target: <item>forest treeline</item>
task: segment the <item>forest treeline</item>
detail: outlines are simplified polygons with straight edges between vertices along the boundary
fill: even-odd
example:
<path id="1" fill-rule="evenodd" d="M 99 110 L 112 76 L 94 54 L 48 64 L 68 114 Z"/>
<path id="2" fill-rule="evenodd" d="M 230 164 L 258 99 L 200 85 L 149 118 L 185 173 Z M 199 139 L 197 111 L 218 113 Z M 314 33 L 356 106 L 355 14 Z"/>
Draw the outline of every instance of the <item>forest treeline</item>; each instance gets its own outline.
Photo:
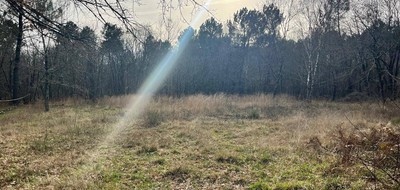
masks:
<path id="1" fill-rule="evenodd" d="M 280 6 L 273 4 L 266 4 L 259 10 L 243 8 L 235 13 L 232 19 L 224 23 L 212 18 L 204 22 L 197 31 L 188 27 L 194 34 L 178 61 L 177 66 L 162 87 L 159 93 L 177 96 L 200 93 L 207 94 L 221 93 L 234 94 L 252 94 L 257 93 L 286 94 L 304 99 L 322 98 L 336 100 L 355 95 L 365 97 L 378 98 L 383 101 L 399 98 L 400 92 L 399 74 L 400 66 L 400 3 L 396 0 L 373 1 L 339 0 L 327 0 L 319 1 L 305 0 L 298 4 L 299 8 L 287 7 L 295 1 L 287 1 Z M 129 36 L 123 27 L 109 23 L 105 24 L 99 37 L 93 29 L 86 27 L 81 28 L 73 22 L 65 22 L 59 30 L 55 31 L 33 22 L 19 13 L 17 8 L 10 7 L 0 18 L 0 100 L 16 98 L 30 94 L 24 101 L 28 102 L 40 99 L 57 99 L 69 97 L 81 97 L 94 100 L 99 97 L 135 93 L 153 69 L 173 46 L 174 42 L 158 39 L 149 32 L 136 32 L 135 38 Z M 62 11 L 54 6 L 50 0 L 39 0 L 31 6 L 50 18 L 56 18 Z M 295 28 L 299 37 L 295 39 L 289 34 Z M 143 36 L 140 41 L 139 33 Z"/>

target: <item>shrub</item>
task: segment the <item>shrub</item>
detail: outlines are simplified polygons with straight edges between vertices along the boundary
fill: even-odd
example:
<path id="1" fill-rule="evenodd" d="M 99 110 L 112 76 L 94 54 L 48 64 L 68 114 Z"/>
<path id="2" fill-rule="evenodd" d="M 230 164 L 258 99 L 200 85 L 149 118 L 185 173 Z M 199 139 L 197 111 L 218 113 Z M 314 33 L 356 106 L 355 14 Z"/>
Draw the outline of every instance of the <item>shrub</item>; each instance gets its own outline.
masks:
<path id="1" fill-rule="evenodd" d="M 165 119 L 163 115 L 160 111 L 156 111 L 150 110 L 151 111 L 147 111 L 144 115 L 144 121 L 143 126 L 147 128 L 151 128 L 159 126 L 164 120 Z"/>
<path id="2" fill-rule="evenodd" d="M 364 172 L 360 171 L 358 173 L 369 180 L 374 183 L 380 184 L 382 189 L 396 189 L 400 188 L 400 174 L 399 170 L 400 166 L 400 133 L 399 129 L 381 126 L 380 128 L 371 128 L 367 130 L 361 130 L 355 126 L 353 126 L 357 129 L 349 133 L 347 133 L 341 128 L 337 131 L 335 139 L 335 148 L 340 159 L 340 163 L 346 167 L 360 165 L 364 167 Z"/>
<path id="3" fill-rule="evenodd" d="M 260 119 L 260 114 L 258 110 L 254 109 L 252 109 L 248 115 L 248 119 Z"/>

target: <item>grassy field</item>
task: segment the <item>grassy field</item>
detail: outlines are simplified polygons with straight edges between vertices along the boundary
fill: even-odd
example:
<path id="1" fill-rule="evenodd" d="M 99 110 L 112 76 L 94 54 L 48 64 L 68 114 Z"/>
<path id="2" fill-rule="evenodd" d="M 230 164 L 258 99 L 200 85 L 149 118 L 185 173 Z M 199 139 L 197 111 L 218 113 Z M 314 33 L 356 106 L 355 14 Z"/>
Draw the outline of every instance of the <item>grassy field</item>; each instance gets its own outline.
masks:
<path id="1" fill-rule="evenodd" d="M 308 103 L 285 97 L 274 98 L 265 95 L 245 96 L 241 97 L 221 95 L 209 96 L 198 95 L 179 98 L 156 97 L 138 120 L 133 120 L 116 134 L 111 135 L 116 124 L 125 115 L 124 107 L 130 96 L 105 98 L 94 104 L 78 100 L 69 100 L 52 103 L 50 113 L 44 113 L 41 104 L 25 105 L 16 108 L 4 107 L 0 108 L 0 189 L 170 189 L 369 189 L 379 188 L 374 181 L 368 178 L 367 169 L 359 164 L 345 165 L 340 161 L 344 158 L 334 150 L 338 131 L 350 133 L 354 130 L 363 130 L 386 127 L 398 128 L 400 113 L 396 106 L 389 104 L 384 106 L 378 103 L 338 103 L 319 101 Z"/>

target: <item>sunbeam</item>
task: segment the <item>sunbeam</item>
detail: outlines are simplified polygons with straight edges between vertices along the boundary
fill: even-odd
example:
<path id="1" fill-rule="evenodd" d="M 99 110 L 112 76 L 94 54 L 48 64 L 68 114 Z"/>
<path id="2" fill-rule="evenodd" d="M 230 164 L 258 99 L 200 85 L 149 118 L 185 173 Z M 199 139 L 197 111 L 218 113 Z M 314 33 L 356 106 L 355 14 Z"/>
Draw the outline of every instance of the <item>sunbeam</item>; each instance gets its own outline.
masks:
<path id="1" fill-rule="evenodd" d="M 115 132 L 112 134 L 118 133 L 123 128 L 131 121 L 136 118 L 142 113 L 146 106 L 150 101 L 153 96 L 159 89 L 168 76 L 175 67 L 178 59 L 182 53 L 189 43 L 191 38 L 194 34 L 194 30 L 187 30 L 179 41 L 175 48 L 171 49 L 168 53 L 157 66 L 153 71 L 147 78 L 138 91 L 136 96 L 131 99 L 129 103 L 126 107 L 127 111 L 125 115 L 115 127 Z M 199 10 L 190 24 L 191 27 L 197 25 L 201 18 L 206 12 L 212 0 L 208 0 Z"/>
<path id="2" fill-rule="evenodd" d="M 194 30 L 187 30 L 182 36 L 177 45 L 172 49 L 168 53 L 161 61 L 147 78 L 138 91 L 136 96 L 132 97 L 127 106 L 126 107 L 126 112 L 123 117 L 119 121 L 113 128 L 111 132 L 102 143 L 100 143 L 99 147 L 108 146 L 121 132 L 127 126 L 141 115 L 150 101 L 154 95 L 159 89 L 168 76 L 175 67 L 178 59 L 182 53 L 189 43 L 191 38 L 194 34 Z M 191 28 L 199 23 L 202 16 L 207 13 L 207 10 L 212 0 L 208 0 L 198 11 L 193 19 L 190 24 Z M 92 157 L 97 157 L 99 153 L 94 153 Z"/>

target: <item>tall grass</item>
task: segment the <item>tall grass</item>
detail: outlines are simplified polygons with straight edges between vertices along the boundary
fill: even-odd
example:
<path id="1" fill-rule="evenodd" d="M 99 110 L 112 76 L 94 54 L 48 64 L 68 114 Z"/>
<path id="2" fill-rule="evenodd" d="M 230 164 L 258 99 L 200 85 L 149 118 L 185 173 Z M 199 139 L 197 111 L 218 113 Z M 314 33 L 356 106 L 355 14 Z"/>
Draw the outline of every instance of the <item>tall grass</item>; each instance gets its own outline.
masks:
<path id="1" fill-rule="evenodd" d="M 287 96 L 275 97 L 263 94 L 242 96 L 221 94 L 205 95 L 200 94 L 182 97 L 155 96 L 138 120 L 131 122 L 111 145 L 99 151 L 104 155 L 97 160 L 89 160 L 97 164 L 96 171 L 90 171 L 88 176 L 82 176 L 84 172 L 76 169 L 88 162 L 88 155 L 110 132 L 115 124 L 125 115 L 125 108 L 135 95 L 101 98 L 95 103 L 78 99 L 68 99 L 52 102 L 50 112 L 44 114 L 42 103 L 26 105 L 7 111 L 0 116 L 0 188 L 23 189 L 45 189 L 50 187 L 73 189 L 81 188 L 96 189 L 125 189 L 133 186 L 139 189 L 168 189 L 182 187 L 194 189 L 204 187 L 211 189 L 231 189 L 292 187 L 322 189 L 326 187 L 340 187 L 364 189 L 367 183 L 364 175 L 356 172 L 361 170 L 340 167 L 338 152 L 329 150 L 339 150 L 346 146 L 337 146 L 337 140 L 333 137 L 340 125 L 344 133 L 343 139 L 351 139 L 361 147 L 364 141 L 352 136 L 354 132 L 354 125 L 362 131 L 374 128 L 380 129 L 386 126 L 398 127 L 400 115 L 396 107 L 389 104 L 385 105 L 376 102 L 346 103 L 323 101 L 303 102 Z M 351 180 L 357 179 L 353 185 Z M 348 179 L 346 174 L 352 174 Z"/>

